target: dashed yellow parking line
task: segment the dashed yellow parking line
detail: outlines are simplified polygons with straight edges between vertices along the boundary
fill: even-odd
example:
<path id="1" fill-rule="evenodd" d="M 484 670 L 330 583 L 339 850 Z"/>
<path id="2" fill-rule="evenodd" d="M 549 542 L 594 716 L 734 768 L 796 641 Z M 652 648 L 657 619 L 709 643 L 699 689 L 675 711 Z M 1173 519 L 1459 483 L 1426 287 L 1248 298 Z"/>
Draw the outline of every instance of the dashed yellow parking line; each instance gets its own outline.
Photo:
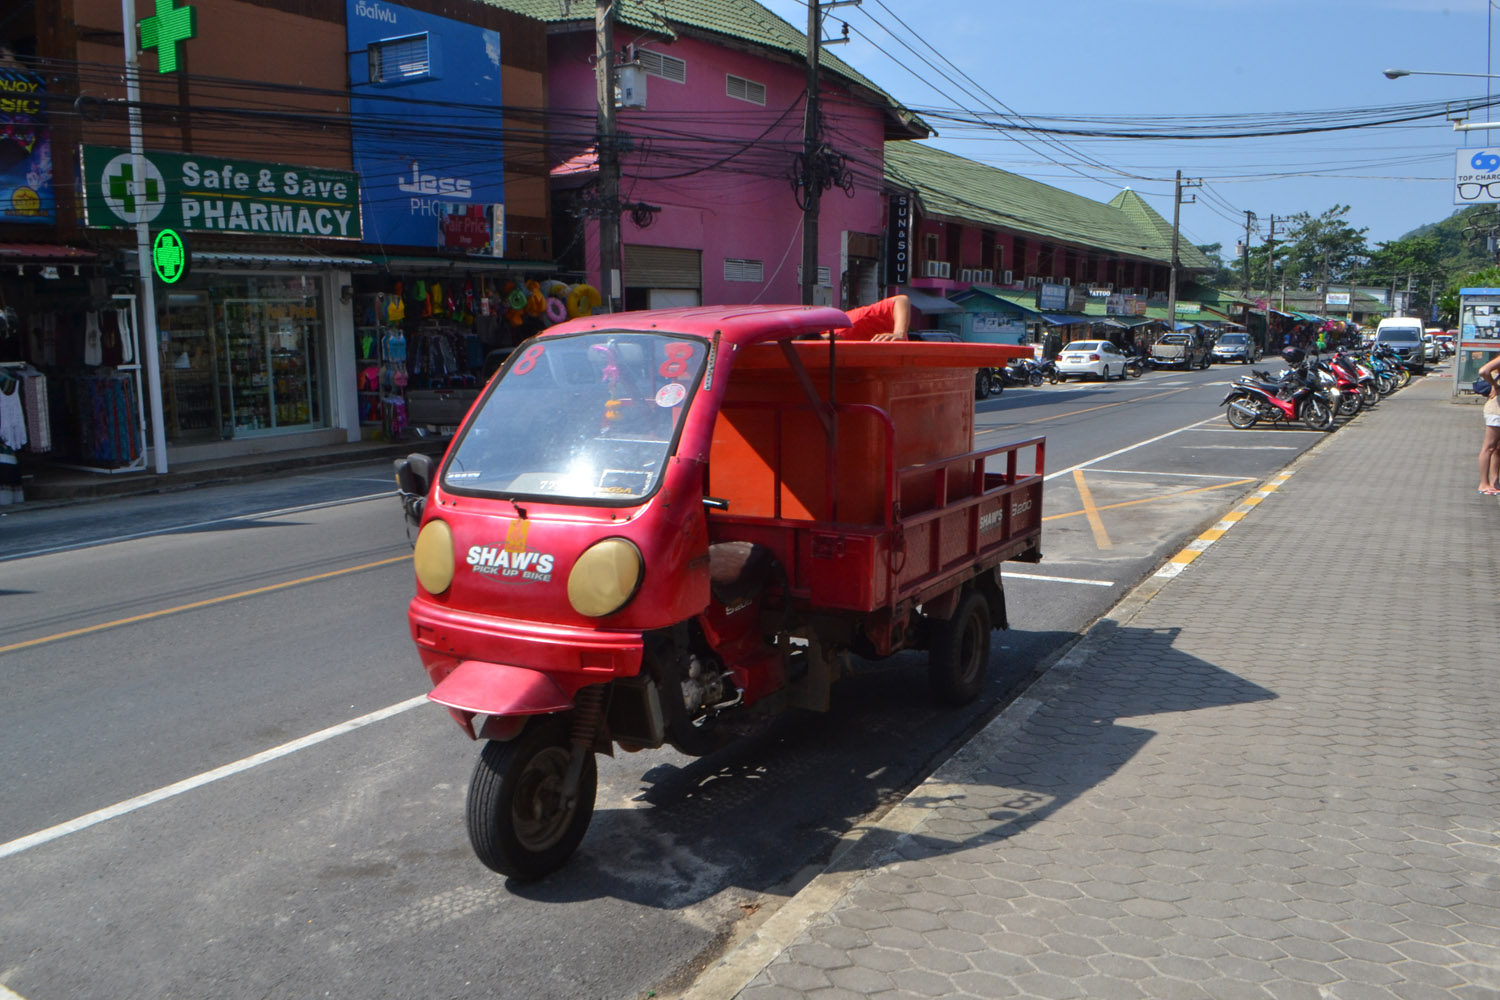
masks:
<path id="1" fill-rule="evenodd" d="M 1278 474 L 1244 500 L 1212 527 L 1201 534 L 1170 559 L 1154 575 L 1160 578 L 1171 578 L 1181 573 L 1184 568 L 1198 558 L 1212 543 L 1220 538 L 1235 524 L 1282 485 L 1293 473 L 1289 471 Z"/>

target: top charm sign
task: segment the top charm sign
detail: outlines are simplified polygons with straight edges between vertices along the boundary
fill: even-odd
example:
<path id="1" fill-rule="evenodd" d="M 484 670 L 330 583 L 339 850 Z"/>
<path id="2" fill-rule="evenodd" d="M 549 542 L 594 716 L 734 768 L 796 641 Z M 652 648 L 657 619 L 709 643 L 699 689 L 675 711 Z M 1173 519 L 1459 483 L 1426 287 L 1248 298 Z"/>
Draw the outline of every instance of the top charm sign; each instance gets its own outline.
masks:
<path id="1" fill-rule="evenodd" d="M 1456 154 L 1454 204 L 1459 205 L 1490 203 L 1500 203 L 1500 149 L 1486 148 L 1458 150 Z"/>

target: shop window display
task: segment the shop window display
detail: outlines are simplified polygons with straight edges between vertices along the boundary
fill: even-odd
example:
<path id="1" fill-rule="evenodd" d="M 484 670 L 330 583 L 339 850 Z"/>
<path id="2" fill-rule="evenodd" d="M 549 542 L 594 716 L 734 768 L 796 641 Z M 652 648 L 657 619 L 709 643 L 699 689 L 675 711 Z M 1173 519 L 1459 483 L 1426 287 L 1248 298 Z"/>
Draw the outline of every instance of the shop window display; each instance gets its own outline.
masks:
<path id="1" fill-rule="evenodd" d="M 421 433 L 452 432 L 481 390 L 489 370 L 487 359 L 569 316 L 586 315 L 601 304 L 599 293 L 591 287 L 554 280 L 530 280 L 469 275 L 432 277 L 405 275 L 361 283 L 355 298 L 355 374 L 361 422 L 376 434 L 394 439 L 413 429 Z"/>
<path id="2" fill-rule="evenodd" d="M 323 278 L 309 275 L 279 276 L 222 274 L 200 277 L 168 294 L 158 310 L 167 435 L 170 442 L 242 437 L 325 426 Z"/>

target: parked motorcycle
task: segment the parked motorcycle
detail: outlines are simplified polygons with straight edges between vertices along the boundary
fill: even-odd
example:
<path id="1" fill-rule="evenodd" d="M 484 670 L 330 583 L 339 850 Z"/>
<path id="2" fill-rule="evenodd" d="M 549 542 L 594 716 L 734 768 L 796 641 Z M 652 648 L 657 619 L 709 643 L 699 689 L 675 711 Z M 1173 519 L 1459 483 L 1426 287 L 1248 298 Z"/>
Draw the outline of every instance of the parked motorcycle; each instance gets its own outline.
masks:
<path id="1" fill-rule="evenodd" d="M 1237 429 L 1247 429 L 1262 421 L 1270 423 L 1300 421 L 1313 430 L 1328 432 L 1334 430 L 1336 398 L 1326 390 L 1315 368 L 1307 362 L 1304 352 L 1295 348 L 1289 348 L 1282 353 L 1289 366 L 1284 379 L 1274 380 L 1266 372 L 1256 371 L 1249 377 L 1243 377 L 1232 386 L 1219 405 L 1228 407 L 1227 416 L 1229 423 Z"/>
<path id="2" fill-rule="evenodd" d="M 1022 358 L 1014 361 L 1008 366 L 1002 370 L 1005 378 L 1012 384 L 1038 387 L 1043 384 L 1044 375 L 1040 369 L 1039 363 L 1034 360 Z"/>
<path id="3" fill-rule="evenodd" d="M 1045 378 L 1049 384 L 1057 384 L 1063 379 L 1058 369 L 1055 358 L 1046 358 L 1041 361 L 1035 363 L 1035 370 Z"/>
<path id="4" fill-rule="evenodd" d="M 1329 364 L 1334 369 L 1342 374 L 1352 382 L 1359 396 L 1363 407 L 1371 407 L 1380 399 L 1381 395 L 1378 383 L 1373 370 L 1361 363 L 1358 358 L 1346 351 L 1340 350 L 1335 352 Z"/>

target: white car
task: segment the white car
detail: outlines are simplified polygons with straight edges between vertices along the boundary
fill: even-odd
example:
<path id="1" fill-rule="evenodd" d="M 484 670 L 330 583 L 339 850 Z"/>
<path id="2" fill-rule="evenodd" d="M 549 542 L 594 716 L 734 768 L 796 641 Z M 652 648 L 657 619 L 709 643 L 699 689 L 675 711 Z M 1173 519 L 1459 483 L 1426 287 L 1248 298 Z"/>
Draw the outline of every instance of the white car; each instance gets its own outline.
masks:
<path id="1" fill-rule="evenodd" d="M 1425 359 L 1429 364 L 1434 364 L 1442 360 L 1443 353 L 1434 335 L 1429 333 L 1423 335 Z"/>
<path id="2" fill-rule="evenodd" d="M 1073 341 L 1064 346 L 1057 358 L 1057 367 L 1060 377 L 1078 376 L 1092 376 L 1107 380 L 1117 376 L 1123 379 L 1125 372 L 1126 358 L 1113 343 L 1106 341 Z"/>

